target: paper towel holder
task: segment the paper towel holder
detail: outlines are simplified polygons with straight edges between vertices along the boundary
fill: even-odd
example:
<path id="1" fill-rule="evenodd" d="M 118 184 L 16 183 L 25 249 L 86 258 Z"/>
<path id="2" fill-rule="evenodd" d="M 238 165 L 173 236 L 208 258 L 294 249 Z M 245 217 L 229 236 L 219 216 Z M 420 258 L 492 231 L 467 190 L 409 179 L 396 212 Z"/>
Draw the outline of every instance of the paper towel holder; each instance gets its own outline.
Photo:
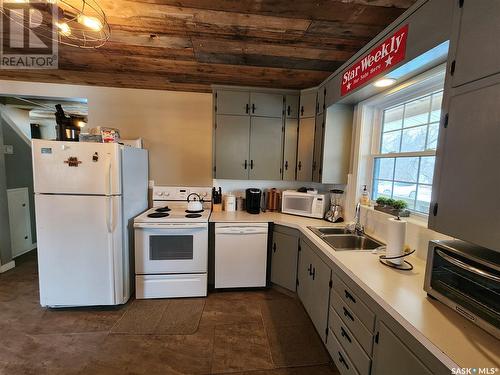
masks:
<path id="1" fill-rule="evenodd" d="M 408 261 L 403 259 L 403 263 L 400 265 L 390 262 L 390 260 L 404 258 L 414 253 L 416 251 L 415 249 L 405 254 L 398 256 L 388 257 L 384 255 L 380 255 L 379 257 L 379 261 L 384 265 L 393 268 L 405 271 L 410 271 L 413 269 L 413 265 L 409 262 Z M 383 247 L 379 248 L 381 250 L 386 247 Z"/>

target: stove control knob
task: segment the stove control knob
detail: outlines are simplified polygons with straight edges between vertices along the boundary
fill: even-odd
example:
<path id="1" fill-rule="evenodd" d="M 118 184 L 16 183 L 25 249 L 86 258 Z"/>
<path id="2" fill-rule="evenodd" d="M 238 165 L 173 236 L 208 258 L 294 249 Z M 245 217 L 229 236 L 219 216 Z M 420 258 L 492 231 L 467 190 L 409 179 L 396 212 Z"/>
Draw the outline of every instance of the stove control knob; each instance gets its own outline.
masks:
<path id="1" fill-rule="evenodd" d="M 162 196 L 165 194 L 162 192 L 158 192 L 157 194 L 158 196 Z"/>

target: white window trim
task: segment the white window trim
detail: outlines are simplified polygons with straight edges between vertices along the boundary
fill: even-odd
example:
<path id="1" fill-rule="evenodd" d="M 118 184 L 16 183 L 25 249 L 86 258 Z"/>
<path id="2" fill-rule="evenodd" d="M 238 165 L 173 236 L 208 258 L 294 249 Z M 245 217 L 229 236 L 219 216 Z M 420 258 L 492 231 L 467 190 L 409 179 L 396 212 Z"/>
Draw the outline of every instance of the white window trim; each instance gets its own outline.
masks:
<path id="1" fill-rule="evenodd" d="M 359 103 L 355 110 L 353 134 L 353 143 L 352 174 L 350 178 L 351 185 L 347 197 L 347 205 L 353 207 L 358 202 L 361 195 L 363 185 L 367 185 L 368 190 L 372 193 L 373 185 L 373 178 L 374 157 L 378 152 L 381 139 L 373 134 L 380 134 L 382 123 L 382 109 L 423 96 L 443 88 L 446 69 L 446 64 L 441 64 L 393 88 Z M 429 215 L 412 211 L 412 218 L 426 223 Z M 423 152 L 418 152 L 419 157 L 426 152 L 431 156 L 435 155 L 435 150 L 428 150 Z M 392 154 L 383 154 L 384 157 L 390 157 Z M 410 156 L 416 153 L 404 153 Z M 396 156 L 403 156 L 399 152 Z"/>

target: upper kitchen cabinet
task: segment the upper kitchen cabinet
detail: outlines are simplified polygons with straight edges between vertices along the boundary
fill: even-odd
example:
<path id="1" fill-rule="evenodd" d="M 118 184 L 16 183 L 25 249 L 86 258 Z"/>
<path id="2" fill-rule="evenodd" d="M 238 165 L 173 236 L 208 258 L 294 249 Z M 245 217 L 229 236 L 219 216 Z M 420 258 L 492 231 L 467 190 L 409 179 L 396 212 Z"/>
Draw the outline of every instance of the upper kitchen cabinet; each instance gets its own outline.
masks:
<path id="1" fill-rule="evenodd" d="M 316 116 L 317 102 L 317 88 L 311 89 L 303 90 L 300 95 L 300 111 L 299 109 L 300 118 L 308 118 Z"/>
<path id="2" fill-rule="evenodd" d="M 500 72 L 500 50 L 498 47 L 498 38 L 500 34 L 500 1 L 496 0 L 484 0 L 478 1 L 472 0 L 456 1 L 457 7 L 463 4 L 458 13 L 460 20 L 459 29 L 454 30 L 454 43 L 456 47 L 454 59 L 451 63 L 450 69 L 452 70 L 452 86 L 456 87 Z"/>
<path id="3" fill-rule="evenodd" d="M 312 171 L 312 181 L 317 182 L 321 182 L 322 178 L 322 166 L 323 144 L 324 139 L 325 117 L 325 113 L 319 113 L 316 117 L 315 124 L 314 145 Z"/>
<path id="4" fill-rule="evenodd" d="M 247 91 L 217 90 L 215 93 L 215 111 L 217 114 L 230 115 L 249 115 L 250 111 L 250 93 Z"/>
<path id="5" fill-rule="evenodd" d="M 444 109 L 448 114 L 443 121 L 441 128 L 434 180 L 433 196 L 429 218 L 429 227 L 439 232 L 495 250 L 500 251 L 500 232 L 499 228 L 500 208 L 500 196 L 494 192 L 500 184 L 500 171 L 498 163 L 500 159 L 500 74 L 493 79 L 479 81 L 452 90 L 448 105 Z M 467 218 L 475 218 L 471 221 L 463 218 L 465 213 Z"/>
<path id="6" fill-rule="evenodd" d="M 281 167 L 282 163 L 282 138 L 283 134 L 282 127 L 282 119 L 269 117 L 252 117 L 250 129 L 250 159 L 249 180 L 280 180 L 282 171 Z"/>
<path id="7" fill-rule="evenodd" d="M 295 180 L 296 176 L 297 154 L 298 130 L 298 118 L 286 118 L 285 123 L 284 136 L 283 159 L 283 180 L 291 181 Z"/>
<path id="8" fill-rule="evenodd" d="M 249 150 L 250 146 L 250 116 L 216 115 L 215 126 L 215 141 L 216 145 L 214 159 L 214 174 L 216 178 L 225 179 L 248 179 L 248 171 L 250 160 Z"/>
<path id="9" fill-rule="evenodd" d="M 317 94 L 317 98 L 316 113 L 319 114 L 323 113 L 326 108 L 325 107 L 326 88 L 327 87 L 323 86 L 319 88 Z"/>
<path id="10" fill-rule="evenodd" d="M 300 118 L 299 123 L 297 157 L 297 174 L 296 179 L 299 181 L 312 181 L 313 154 L 314 150 L 315 124 L 315 117 L 308 118 Z"/>
<path id="11" fill-rule="evenodd" d="M 252 116 L 269 117 L 278 118 L 282 118 L 283 114 L 283 95 L 279 94 L 269 93 L 252 92 L 250 95 L 250 113 Z"/>
<path id="12" fill-rule="evenodd" d="M 299 96 L 293 95 L 286 95 L 285 102 L 285 112 L 286 118 L 298 118 L 299 110 Z"/>

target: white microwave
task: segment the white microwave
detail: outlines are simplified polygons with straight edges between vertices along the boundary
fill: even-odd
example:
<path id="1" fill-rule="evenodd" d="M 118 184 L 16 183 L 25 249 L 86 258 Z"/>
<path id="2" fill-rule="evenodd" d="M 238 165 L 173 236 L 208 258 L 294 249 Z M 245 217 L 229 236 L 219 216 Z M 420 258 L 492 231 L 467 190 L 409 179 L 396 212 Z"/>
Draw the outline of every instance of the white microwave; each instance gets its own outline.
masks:
<path id="1" fill-rule="evenodd" d="M 287 190 L 282 193 L 282 213 L 292 214 L 297 215 L 316 218 L 323 218 L 328 206 L 328 194 L 322 194 L 314 193 L 316 194 L 298 192 L 293 190 Z"/>

